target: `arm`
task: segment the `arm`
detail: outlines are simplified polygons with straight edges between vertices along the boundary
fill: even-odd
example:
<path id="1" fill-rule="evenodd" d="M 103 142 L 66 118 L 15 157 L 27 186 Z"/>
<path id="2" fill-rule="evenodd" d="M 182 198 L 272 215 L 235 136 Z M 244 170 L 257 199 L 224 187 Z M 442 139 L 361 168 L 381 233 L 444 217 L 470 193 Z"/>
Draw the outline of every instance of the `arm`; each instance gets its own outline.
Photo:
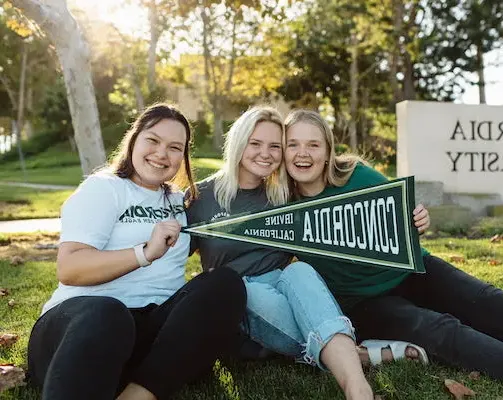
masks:
<path id="1" fill-rule="evenodd" d="M 63 284 L 77 286 L 95 285 L 111 281 L 140 267 L 132 247 L 138 244 L 131 242 L 126 244 L 124 249 L 116 250 L 106 250 L 114 229 L 122 213 L 124 205 L 118 200 L 124 195 L 121 191 L 122 182 L 119 178 L 101 175 L 93 175 L 85 180 L 63 205 L 61 218 L 62 222 L 61 240 L 57 261 L 57 277 Z M 153 261 L 163 255 L 176 241 L 181 227 L 175 219 L 155 224 L 147 246 L 143 251 L 149 261 Z"/>
<path id="2" fill-rule="evenodd" d="M 127 249 L 110 251 L 102 250 L 80 242 L 65 242 L 59 246 L 57 261 L 57 274 L 59 281 L 66 285 L 79 286 L 95 285 L 111 281 L 139 268 L 139 264 L 132 247 Z M 177 241 L 180 231 L 180 225 L 175 219 L 157 223 L 154 227 L 152 234 L 144 249 L 145 258 L 151 262 L 163 256 Z"/>
<path id="3" fill-rule="evenodd" d="M 77 242 L 65 242 L 60 245 L 57 257 L 57 277 L 60 282 L 66 285 L 79 286 L 95 285 L 111 281 L 136 269 L 139 267 L 133 248 L 114 251 L 102 251 L 88 245 Z"/>

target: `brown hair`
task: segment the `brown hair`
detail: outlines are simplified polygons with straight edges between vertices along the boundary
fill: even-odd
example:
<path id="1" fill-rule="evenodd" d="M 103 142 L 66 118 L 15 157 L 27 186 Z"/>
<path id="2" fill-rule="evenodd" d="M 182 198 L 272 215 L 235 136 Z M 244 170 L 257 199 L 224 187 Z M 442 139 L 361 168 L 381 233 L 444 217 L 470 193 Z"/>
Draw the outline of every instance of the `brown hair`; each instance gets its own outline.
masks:
<path id="1" fill-rule="evenodd" d="M 130 129 L 127 131 L 117 149 L 114 153 L 109 163 L 109 169 L 116 175 L 122 178 L 131 178 L 135 172 L 132 160 L 132 152 L 138 136 L 143 130 L 148 129 L 165 119 L 178 121 L 184 126 L 186 133 L 186 141 L 184 149 L 184 157 L 183 164 L 177 172 L 173 179 L 169 182 L 164 182 L 164 188 L 167 195 L 173 189 L 172 185 L 182 188 L 188 186 L 189 190 L 189 200 L 196 197 L 197 190 L 193 180 L 189 153 L 192 136 L 190 124 L 184 115 L 173 106 L 163 103 L 157 103 L 146 108 L 138 118 L 133 123 Z"/>

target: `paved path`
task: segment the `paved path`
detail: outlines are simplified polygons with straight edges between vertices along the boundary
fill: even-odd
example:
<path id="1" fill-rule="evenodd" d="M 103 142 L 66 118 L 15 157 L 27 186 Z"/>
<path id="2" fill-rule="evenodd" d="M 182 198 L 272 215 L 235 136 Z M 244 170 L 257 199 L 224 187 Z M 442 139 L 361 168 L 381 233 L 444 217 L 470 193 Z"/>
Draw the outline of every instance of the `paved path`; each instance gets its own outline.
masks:
<path id="1" fill-rule="evenodd" d="M 44 219 L 32 219 L 22 220 L 4 221 L 0 221 L 0 233 L 8 233 L 31 232 L 41 231 L 54 232 L 60 232 L 61 228 L 61 223 L 59 218 L 48 218 Z"/>
<path id="2" fill-rule="evenodd" d="M 23 187 L 38 189 L 45 190 L 73 190 L 77 188 L 75 186 L 61 185 L 38 184 L 34 183 L 14 182 L 4 181 L 0 181 L 0 185 Z"/>

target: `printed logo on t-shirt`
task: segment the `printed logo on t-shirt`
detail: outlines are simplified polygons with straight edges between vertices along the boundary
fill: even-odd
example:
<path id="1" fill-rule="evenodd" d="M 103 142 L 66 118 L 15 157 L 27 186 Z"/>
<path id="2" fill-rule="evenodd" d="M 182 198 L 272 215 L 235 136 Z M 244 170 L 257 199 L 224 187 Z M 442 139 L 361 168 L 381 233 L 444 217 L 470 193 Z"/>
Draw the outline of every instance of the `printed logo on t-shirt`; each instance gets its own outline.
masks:
<path id="1" fill-rule="evenodd" d="M 172 216 L 176 218 L 177 214 L 181 214 L 185 211 L 183 205 L 169 205 L 167 208 L 163 207 L 156 208 L 150 207 L 145 207 L 138 205 L 133 205 L 126 209 L 123 213 L 119 218 L 119 222 L 128 223 L 155 223 Z"/>
<path id="2" fill-rule="evenodd" d="M 220 218 L 228 217 L 231 215 L 227 212 L 225 211 L 221 211 L 223 212 L 220 212 L 211 217 L 210 221 L 213 221 Z"/>

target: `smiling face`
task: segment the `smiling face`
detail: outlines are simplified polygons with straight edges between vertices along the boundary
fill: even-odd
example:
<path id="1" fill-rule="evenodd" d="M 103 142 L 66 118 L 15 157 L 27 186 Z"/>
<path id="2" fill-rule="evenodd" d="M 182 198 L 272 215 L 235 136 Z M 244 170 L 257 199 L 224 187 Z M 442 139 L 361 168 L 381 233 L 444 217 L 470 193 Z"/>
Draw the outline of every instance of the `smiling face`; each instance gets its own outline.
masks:
<path id="1" fill-rule="evenodd" d="M 280 167 L 282 159 L 282 149 L 281 145 L 282 135 L 282 129 L 278 124 L 267 121 L 258 123 L 250 137 L 242 155 L 239 165 L 239 187 L 246 189 L 258 187 L 263 179 L 269 176 Z"/>
<path id="2" fill-rule="evenodd" d="M 132 162 L 134 170 L 131 180 L 141 186 L 153 190 L 157 190 L 163 183 L 172 179 L 178 171 L 183 161 L 187 134 L 184 126 L 178 121 L 171 119 L 163 119 L 149 128 L 142 130 L 138 135 L 135 142 L 132 153 Z"/>
<path id="3" fill-rule="evenodd" d="M 325 179 L 325 171 L 326 165 L 329 159 L 329 149 L 323 132 L 316 126 L 312 124 L 304 122 L 297 122 L 289 127 L 286 132 L 285 162 L 288 173 L 294 180 L 300 193 L 306 196 L 313 196 L 321 193 L 324 189 L 326 184 Z"/>

